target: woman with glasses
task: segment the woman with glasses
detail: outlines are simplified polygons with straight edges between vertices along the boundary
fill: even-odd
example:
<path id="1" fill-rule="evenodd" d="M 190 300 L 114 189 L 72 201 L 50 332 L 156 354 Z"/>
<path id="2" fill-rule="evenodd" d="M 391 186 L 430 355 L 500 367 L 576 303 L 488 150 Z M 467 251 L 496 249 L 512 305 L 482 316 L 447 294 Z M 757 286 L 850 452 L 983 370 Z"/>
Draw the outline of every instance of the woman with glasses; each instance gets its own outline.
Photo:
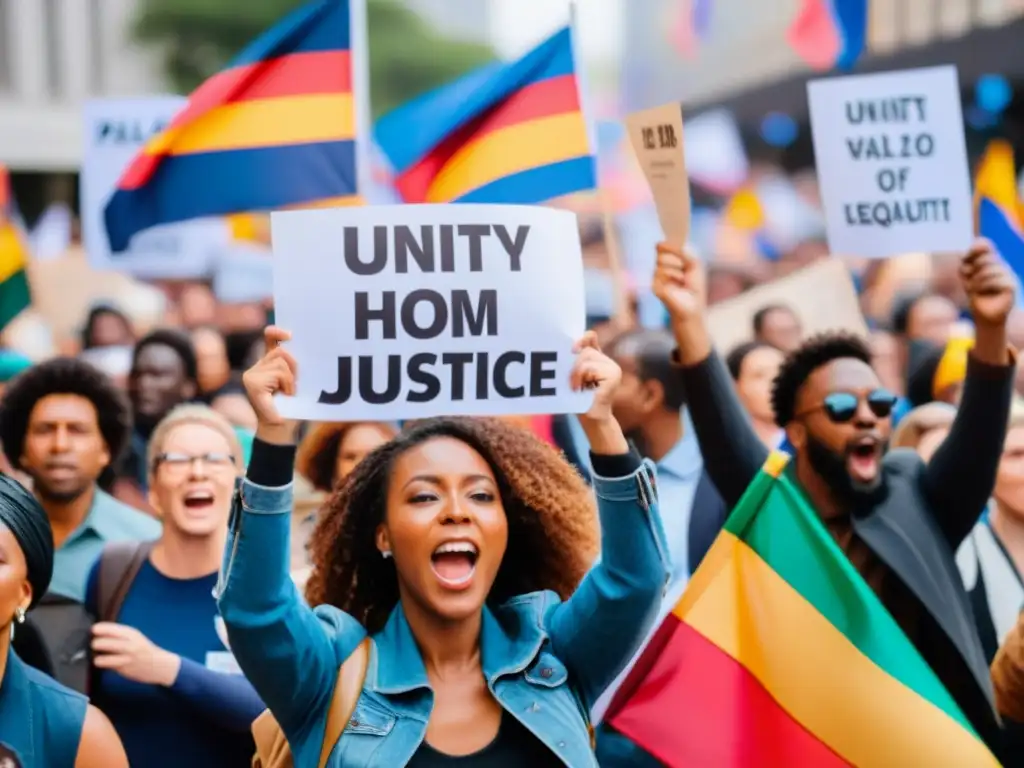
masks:
<path id="1" fill-rule="evenodd" d="M 122 739 L 132 765 L 153 767 L 189 765 L 193 768 L 248 766 L 254 749 L 249 730 L 252 721 L 263 709 L 262 703 L 233 660 L 213 594 L 227 535 L 227 524 L 236 480 L 241 471 L 241 448 L 232 426 L 221 416 L 206 406 L 186 405 L 173 410 L 154 430 L 148 448 L 150 502 L 164 524 L 161 538 L 154 543 L 136 545 L 137 572 L 110 573 L 103 564 L 114 555 L 107 549 L 89 578 L 86 606 L 101 620 L 93 626 L 93 701 L 108 715 Z M 123 577 L 131 580 L 120 606 L 101 603 Z"/>

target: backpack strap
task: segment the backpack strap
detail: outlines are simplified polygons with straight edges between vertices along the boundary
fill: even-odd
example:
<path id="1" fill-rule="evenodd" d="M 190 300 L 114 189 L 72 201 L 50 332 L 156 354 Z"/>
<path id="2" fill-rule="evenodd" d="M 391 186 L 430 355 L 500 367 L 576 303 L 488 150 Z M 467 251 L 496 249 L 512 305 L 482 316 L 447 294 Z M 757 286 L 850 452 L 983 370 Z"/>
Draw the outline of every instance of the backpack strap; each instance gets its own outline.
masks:
<path id="1" fill-rule="evenodd" d="M 97 620 L 104 622 L 116 621 L 124 601 L 131 586 L 152 550 L 154 542 L 148 541 L 120 541 L 106 544 L 99 559 L 97 613 Z"/>
<path id="2" fill-rule="evenodd" d="M 371 640 L 367 635 L 340 667 L 328 711 L 324 738 L 318 764 L 319 768 L 326 768 L 329 757 L 353 714 L 364 685 L 368 665 Z"/>

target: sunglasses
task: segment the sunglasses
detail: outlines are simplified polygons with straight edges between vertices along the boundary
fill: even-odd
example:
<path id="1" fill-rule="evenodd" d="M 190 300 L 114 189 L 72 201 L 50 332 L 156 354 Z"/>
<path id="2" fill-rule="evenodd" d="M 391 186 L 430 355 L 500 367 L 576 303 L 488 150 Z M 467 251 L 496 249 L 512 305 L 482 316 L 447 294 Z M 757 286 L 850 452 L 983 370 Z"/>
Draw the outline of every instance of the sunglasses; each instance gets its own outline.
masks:
<path id="1" fill-rule="evenodd" d="M 821 405 L 806 411 L 802 416 L 819 409 L 824 410 L 829 419 L 834 423 L 844 423 L 853 419 L 857 412 L 861 397 L 855 394 L 847 392 L 834 392 L 824 397 Z M 868 393 L 865 398 L 870 409 L 876 417 L 882 419 L 890 417 L 898 399 L 896 395 L 884 389 L 877 389 Z"/>

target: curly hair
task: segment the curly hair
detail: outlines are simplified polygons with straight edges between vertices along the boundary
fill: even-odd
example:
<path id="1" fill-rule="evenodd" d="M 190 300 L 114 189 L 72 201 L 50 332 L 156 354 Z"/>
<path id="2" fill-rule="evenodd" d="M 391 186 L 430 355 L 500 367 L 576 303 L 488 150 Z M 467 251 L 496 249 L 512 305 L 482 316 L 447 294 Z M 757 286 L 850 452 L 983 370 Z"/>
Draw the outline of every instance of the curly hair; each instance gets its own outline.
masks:
<path id="1" fill-rule="evenodd" d="M 395 460 L 408 450 L 434 438 L 450 437 L 468 444 L 486 460 L 494 472 L 508 524 L 508 545 L 488 599 L 496 605 L 518 594 L 551 589 L 566 599 L 572 594 L 598 554 L 599 533 L 594 496 L 577 472 L 551 447 L 526 430 L 516 428 L 495 419 L 441 418 L 418 421 L 384 445 L 369 454 L 334 492 L 322 510 L 320 520 L 311 538 L 313 570 L 305 592 L 310 605 L 331 604 L 354 616 L 371 633 L 381 630 L 399 599 L 397 575 L 393 561 L 381 557 L 375 542 L 377 526 L 384 520 L 389 479 Z"/>
<path id="2" fill-rule="evenodd" d="M 777 424 L 784 429 L 795 417 L 796 398 L 799 390 L 814 371 L 836 359 L 851 358 L 859 360 L 870 366 L 872 359 L 870 348 L 860 337 L 846 332 L 828 332 L 814 335 L 786 357 L 773 384 L 772 393 L 772 404 Z"/>
<path id="3" fill-rule="evenodd" d="M 136 369 L 138 359 L 144 349 L 156 345 L 169 347 L 176 353 L 180 360 L 187 380 L 198 385 L 198 363 L 196 353 L 190 336 L 174 328 L 159 328 L 150 332 L 136 343 L 133 351 L 132 370 Z"/>
<path id="4" fill-rule="evenodd" d="M 32 410 L 39 401 L 50 395 L 67 394 L 80 396 L 91 402 L 96 409 L 99 429 L 111 457 L 111 463 L 104 475 L 115 465 L 125 449 L 132 427 L 131 410 L 126 398 L 109 377 L 88 363 L 75 358 L 61 357 L 42 362 L 28 369 L 8 384 L 0 402 L 0 440 L 5 454 L 12 467 L 19 467 Z"/>
<path id="5" fill-rule="evenodd" d="M 392 435 L 397 431 L 393 426 L 380 422 L 336 422 L 318 424 L 307 433 L 300 444 L 295 462 L 296 470 L 312 484 L 318 491 L 329 492 L 333 489 L 338 453 L 344 437 L 352 428 L 364 424 L 373 424 Z"/>

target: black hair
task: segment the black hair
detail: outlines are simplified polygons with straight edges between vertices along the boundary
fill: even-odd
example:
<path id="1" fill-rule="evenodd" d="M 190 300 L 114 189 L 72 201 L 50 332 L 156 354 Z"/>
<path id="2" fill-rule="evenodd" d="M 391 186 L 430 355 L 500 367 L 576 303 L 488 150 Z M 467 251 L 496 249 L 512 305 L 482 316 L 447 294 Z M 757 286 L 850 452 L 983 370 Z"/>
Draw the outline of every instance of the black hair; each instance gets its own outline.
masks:
<path id="1" fill-rule="evenodd" d="M 916 292 L 912 294 L 903 293 L 897 296 L 893 303 L 892 315 L 890 324 L 894 333 L 905 337 L 908 328 L 910 315 L 914 306 L 923 295 Z"/>
<path id="2" fill-rule="evenodd" d="M 769 304 L 758 309 L 754 314 L 752 320 L 753 333 L 758 336 L 762 333 L 767 316 L 774 312 L 784 312 L 791 315 L 796 316 L 793 310 L 788 306 L 781 304 Z"/>
<path id="3" fill-rule="evenodd" d="M 238 331 L 226 334 L 225 338 L 230 368 L 234 371 L 244 371 L 258 360 L 259 356 L 253 354 L 253 350 L 263 343 L 263 328 L 258 330 Z"/>
<path id="4" fill-rule="evenodd" d="M 738 381 L 740 377 L 743 363 L 748 355 L 756 350 L 765 348 L 772 349 L 777 349 L 766 342 L 758 341 L 749 341 L 738 345 L 729 352 L 726 358 L 726 364 L 731 376 L 734 381 Z"/>
<path id="5" fill-rule="evenodd" d="M 8 384 L 0 401 L 0 440 L 5 454 L 12 467 L 19 467 L 31 413 L 36 404 L 49 395 L 67 394 L 80 396 L 90 401 L 96 409 L 99 429 L 111 458 L 110 464 L 101 476 L 100 487 L 107 487 L 110 473 L 126 447 L 132 427 L 131 408 L 125 396 L 108 376 L 87 362 L 75 358 L 59 357 L 37 364 L 23 372 Z"/>
<path id="6" fill-rule="evenodd" d="M 124 326 L 130 336 L 133 335 L 133 326 L 127 315 L 112 305 L 104 304 L 99 304 L 91 307 L 81 332 L 81 346 L 83 350 L 92 349 L 95 345 L 92 338 L 95 326 L 100 318 L 106 315 L 117 318 Z"/>
<path id="7" fill-rule="evenodd" d="M 148 346 L 160 345 L 168 347 L 175 351 L 183 366 L 185 374 L 188 380 L 198 385 L 198 367 L 197 358 L 194 347 L 189 336 L 182 332 L 174 329 L 163 328 L 152 331 L 137 342 L 133 351 L 132 364 L 132 369 L 135 369 L 141 352 Z"/>
<path id="8" fill-rule="evenodd" d="M 923 340 L 911 341 L 908 352 L 906 397 L 912 407 L 919 407 L 935 400 L 934 391 L 934 382 L 936 373 L 946 348 Z"/>
<path id="9" fill-rule="evenodd" d="M 642 382 L 654 380 L 661 384 L 664 394 L 664 406 L 665 410 L 678 411 L 686 405 L 687 399 L 680 372 L 672 366 L 672 355 L 675 348 L 675 339 L 668 331 L 659 329 L 634 329 L 625 332 L 614 338 L 608 348 L 608 353 L 613 356 L 621 355 L 635 360 L 638 376 Z"/>
<path id="10" fill-rule="evenodd" d="M 871 353 L 867 343 L 857 336 L 844 332 L 827 332 L 813 336 L 786 357 L 773 384 L 772 395 L 772 404 L 777 424 L 783 428 L 794 419 L 797 394 L 810 375 L 819 368 L 837 359 L 852 358 L 871 366 Z"/>
<path id="11" fill-rule="evenodd" d="M 546 444 L 530 432 L 491 418 L 440 418 L 414 422 L 392 440 L 369 453 L 333 491 L 320 513 L 318 525 L 311 539 L 313 570 L 305 591 L 309 605 L 331 604 L 350 614 L 371 633 L 380 631 L 400 597 L 395 561 L 384 559 L 376 547 L 376 531 L 387 515 L 387 490 L 395 461 L 408 450 L 436 438 L 453 438 L 473 448 L 492 468 L 508 524 L 507 548 L 488 598 L 493 605 L 529 592 L 551 590 L 567 600 L 589 569 L 599 546 L 593 495 L 580 476 L 554 447 Z"/>

